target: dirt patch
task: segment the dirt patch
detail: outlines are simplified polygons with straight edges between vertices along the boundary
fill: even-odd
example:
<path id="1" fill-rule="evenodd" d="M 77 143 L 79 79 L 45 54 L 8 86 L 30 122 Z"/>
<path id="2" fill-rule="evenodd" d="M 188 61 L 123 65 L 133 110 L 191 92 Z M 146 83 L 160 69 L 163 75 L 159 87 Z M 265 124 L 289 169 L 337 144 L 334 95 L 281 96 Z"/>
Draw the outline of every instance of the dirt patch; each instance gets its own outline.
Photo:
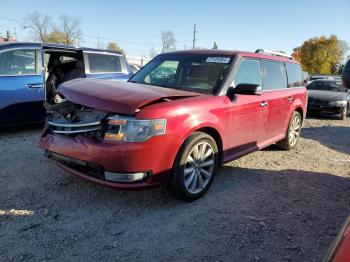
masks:
<path id="1" fill-rule="evenodd" d="M 163 189 L 133 192 L 123 192 L 93 185 L 82 180 L 65 174 L 47 161 L 43 156 L 42 150 L 36 147 L 41 127 L 24 127 L 2 130 L 0 134 L 1 164 L 0 181 L 0 261 L 31 261 L 45 260 L 62 261 L 130 260 L 143 261 L 197 261 L 201 260 L 218 261 L 282 261 L 321 261 L 350 211 L 350 119 L 343 121 L 327 119 L 307 119 L 301 140 L 296 149 L 289 152 L 281 151 L 273 146 L 242 158 L 221 168 L 210 190 L 203 198 L 191 203 L 185 203 L 175 199 Z"/>

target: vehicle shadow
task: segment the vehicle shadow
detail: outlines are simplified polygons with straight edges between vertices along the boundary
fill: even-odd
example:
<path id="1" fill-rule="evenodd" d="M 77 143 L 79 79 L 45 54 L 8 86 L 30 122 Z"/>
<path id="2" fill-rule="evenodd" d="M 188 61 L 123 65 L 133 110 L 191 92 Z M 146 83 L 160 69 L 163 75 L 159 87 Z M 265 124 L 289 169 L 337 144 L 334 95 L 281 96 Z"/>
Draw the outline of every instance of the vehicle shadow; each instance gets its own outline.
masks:
<path id="1" fill-rule="evenodd" d="M 15 135 L 22 132 L 26 133 L 27 132 L 38 131 L 43 129 L 44 125 L 44 123 L 42 122 L 35 122 L 37 123 L 20 124 L 14 125 L 10 125 L 0 126 L 0 136 L 11 135 Z"/>
<path id="2" fill-rule="evenodd" d="M 301 136 L 307 139 L 311 139 L 320 142 L 321 144 L 339 152 L 347 154 L 350 154 L 350 127 L 346 126 L 320 126 L 318 127 L 306 127 L 302 129 Z"/>

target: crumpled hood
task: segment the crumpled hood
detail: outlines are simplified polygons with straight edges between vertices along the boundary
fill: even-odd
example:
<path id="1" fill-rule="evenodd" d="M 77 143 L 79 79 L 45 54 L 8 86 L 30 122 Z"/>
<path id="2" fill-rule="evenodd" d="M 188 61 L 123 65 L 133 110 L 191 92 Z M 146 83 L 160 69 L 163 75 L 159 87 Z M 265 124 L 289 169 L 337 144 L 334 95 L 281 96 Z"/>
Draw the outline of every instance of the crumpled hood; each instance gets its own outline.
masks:
<path id="1" fill-rule="evenodd" d="M 325 101 L 344 101 L 348 100 L 349 94 L 345 92 L 328 91 L 316 90 L 309 90 L 308 93 L 308 97 L 312 99 L 320 100 Z"/>
<path id="2" fill-rule="evenodd" d="M 59 86 L 59 92 L 69 101 L 82 105 L 115 113 L 133 115 L 139 108 L 156 101 L 167 98 L 170 99 L 190 97 L 202 95 L 198 93 L 178 90 L 168 88 L 164 88 L 155 86 L 138 84 L 129 82 L 117 82 L 106 80 L 81 78 L 65 82 Z"/>

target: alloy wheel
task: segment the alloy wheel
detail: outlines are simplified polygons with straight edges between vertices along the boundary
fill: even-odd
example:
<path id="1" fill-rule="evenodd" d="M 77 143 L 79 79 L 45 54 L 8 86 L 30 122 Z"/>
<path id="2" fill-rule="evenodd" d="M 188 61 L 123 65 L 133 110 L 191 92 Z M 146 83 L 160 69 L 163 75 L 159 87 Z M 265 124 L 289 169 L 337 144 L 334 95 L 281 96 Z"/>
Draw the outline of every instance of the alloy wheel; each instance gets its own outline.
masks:
<path id="1" fill-rule="evenodd" d="M 212 177 L 215 165 L 215 158 L 214 151 L 211 145 L 207 142 L 200 142 L 195 144 L 191 150 L 187 158 L 186 164 L 184 170 L 184 180 L 186 189 L 191 193 L 195 194 L 201 192 L 207 185 Z"/>
<path id="2" fill-rule="evenodd" d="M 301 123 L 301 119 L 299 115 L 295 115 L 295 116 L 293 119 L 289 128 L 289 137 L 288 135 L 289 143 L 292 147 L 293 146 L 296 144 L 298 139 L 300 135 Z"/>

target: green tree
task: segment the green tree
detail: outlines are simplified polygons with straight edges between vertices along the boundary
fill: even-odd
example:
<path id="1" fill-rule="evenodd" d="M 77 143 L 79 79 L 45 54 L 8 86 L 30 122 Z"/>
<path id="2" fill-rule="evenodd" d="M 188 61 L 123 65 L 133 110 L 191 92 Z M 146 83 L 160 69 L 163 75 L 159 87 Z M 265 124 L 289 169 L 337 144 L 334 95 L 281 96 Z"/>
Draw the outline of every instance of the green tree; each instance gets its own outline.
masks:
<path id="1" fill-rule="evenodd" d="M 218 47 L 215 41 L 212 48 L 213 49 L 215 50 L 219 48 Z"/>
<path id="2" fill-rule="evenodd" d="M 65 34 L 57 29 L 54 29 L 52 32 L 45 36 L 45 41 L 49 43 L 55 43 L 62 44 L 66 44 L 66 39 Z"/>
<path id="3" fill-rule="evenodd" d="M 301 46 L 294 49 L 294 53 L 292 55 L 295 59 L 301 62 L 303 70 L 304 70 L 312 74 L 335 74 L 339 72 L 339 68 L 344 58 L 345 50 L 346 45 L 344 41 L 339 40 L 335 35 L 332 35 L 328 38 L 324 36 L 319 37 L 315 37 L 305 41 Z"/>
<path id="4" fill-rule="evenodd" d="M 125 54 L 124 50 L 120 47 L 118 46 L 116 42 L 109 42 L 107 46 L 107 49 L 113 51 L 118 51 L 123 53 L 124 54 Z"/>

